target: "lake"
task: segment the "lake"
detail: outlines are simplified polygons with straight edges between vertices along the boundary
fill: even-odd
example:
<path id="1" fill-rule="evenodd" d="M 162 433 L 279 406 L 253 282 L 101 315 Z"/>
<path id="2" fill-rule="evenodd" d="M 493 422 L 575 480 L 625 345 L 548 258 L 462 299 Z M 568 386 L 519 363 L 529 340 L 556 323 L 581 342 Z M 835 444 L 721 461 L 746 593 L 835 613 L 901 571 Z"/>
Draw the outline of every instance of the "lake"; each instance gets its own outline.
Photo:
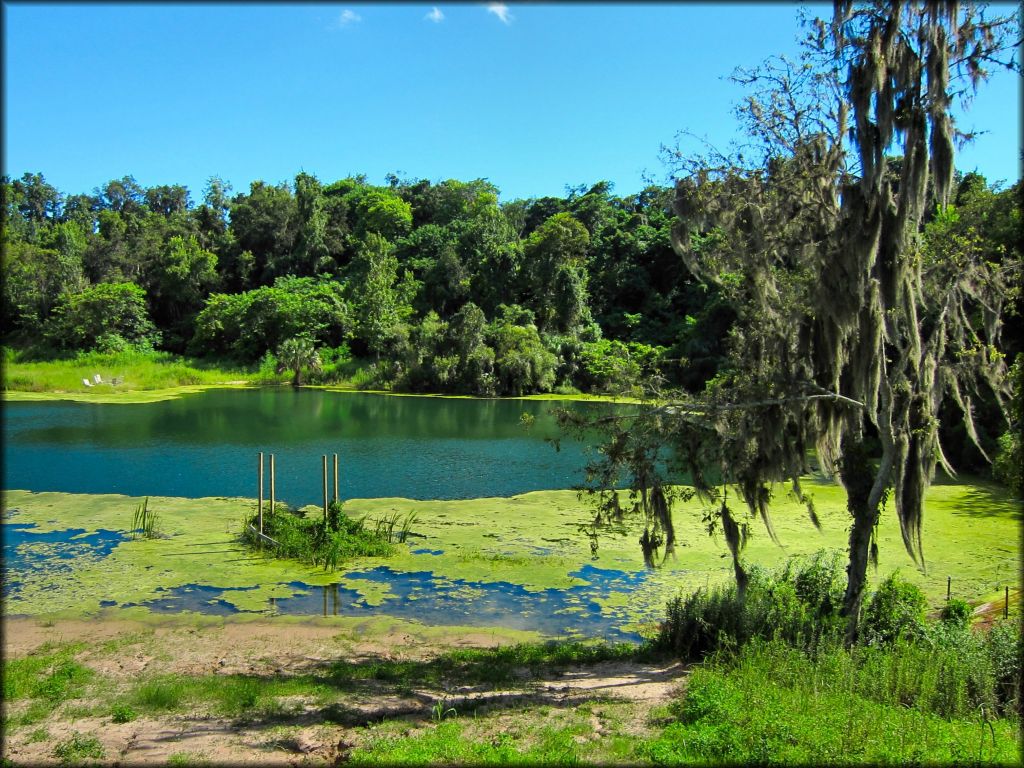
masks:
<path id="1" fill-rule="evenodd" d="M 559 452 L 546 439 L 559 435 L 551 410 L 559 406 L 594 412 L 609 406 L 597 403 L 433 398 L 282 388 L 211 390 L 163 402 L 116 405 L 60 401 L 5 403 L 3 481 L 6 489 L 192 497 L 221 496 L 256 497 L 257 452 L 275 453 L 277 499 L 296 505 L 322 502 L 321 455 L 339 453 L 342 498 L 404 497 L 414 499 L 453 499 L 512 495 L 528 491 L 570 488 L 580 483 L 586 458 L 583 447 L 575 441 L 564 441 Z M 534 417 L 530 428 L 521 421 L 524 413 Z"/>

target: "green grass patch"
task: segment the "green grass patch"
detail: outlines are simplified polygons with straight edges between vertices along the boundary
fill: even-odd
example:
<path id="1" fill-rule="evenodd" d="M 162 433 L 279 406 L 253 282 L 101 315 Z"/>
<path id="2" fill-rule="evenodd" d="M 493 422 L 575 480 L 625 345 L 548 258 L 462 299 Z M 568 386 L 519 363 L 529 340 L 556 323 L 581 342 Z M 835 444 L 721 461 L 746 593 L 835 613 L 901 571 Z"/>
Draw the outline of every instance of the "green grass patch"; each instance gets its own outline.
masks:
<path id="1" fill-rule="evenodd" d="M 178 356 L 165 352 L 126 351 L 111 353 L 87 352 L 68 358 L 45 360 L 24 360 L 17 354 L 4 365 L 3 388 L 6 392 L 73 393 L 94 395 L 109 395 L 140 390 L 156 390 L 199 385 L 213 385 L 250 380 L 252 372 L 249 368 L 225 367 L 221 363 Z M 101 383 L 86 387 L 83 378 L 93 383 L 95 374 L 100 374 Z"/>
<path id="2" fill-rule="evenodd" d="M 53 755 L 59 759 L 62 764 L 77 765 L 89 760 L 102 760 L 106 756 L 105 751 L 98 739 L 94 736 L 87 736 L 75 731 L 70 738 L 58 744 L 53 751 Z"/>
<path id="3" fill-rule="evenodd" d="M 675 708 L 678 720 L 641 750 L 644 756 L 658 764 L 696 763 L 881 764 L 932 763 L 1010 764 L 1019 762 L 1019 723 L 1015 717 L 996 718 L 980 710 L 959 710 L 951 718 L 938 713 L 935 700 L 927 695 L 930 663 L 944 661 L 922 656 L 912 646 L 898 646 L 890 650 L 833 648 L 813 658 L 778 641 L 754 640 L 732 657 L 721 657 L 696 669 L 691 675 L 684 700 Z"/>
<path id="4" fill-rule="evenodd" d="M 85 647 L 82 643 L 59 646 L 45 645 L 25 657 L 6 660 L 3 666 L 3 701 L 14 701 L 33 698 L 33 706 L 37 713 L 51 711 L 62 703 L 80 695 L 85 685 L 93 676 L 93 672 L 75 661 L 74 655 Z"/>
<path id="5" fill-rule="evenodd" d="M 444 720 L 420 733 L 408 737 L 382 735 L 371 738 L 368 743 L 348 755 L 347 765 L 369 765 L 510 764 L 549 765 L 570 765 L 579 763 L 578 746 L 574 739 L 575 728 L 562 729 L 542 726 L 532 733 L 529 746 L 517 744 L 517 739 L 509 734 L 499 734 L 487 740 L 479 740 L 467 737 L 466 728 L 458 718 Z"/>

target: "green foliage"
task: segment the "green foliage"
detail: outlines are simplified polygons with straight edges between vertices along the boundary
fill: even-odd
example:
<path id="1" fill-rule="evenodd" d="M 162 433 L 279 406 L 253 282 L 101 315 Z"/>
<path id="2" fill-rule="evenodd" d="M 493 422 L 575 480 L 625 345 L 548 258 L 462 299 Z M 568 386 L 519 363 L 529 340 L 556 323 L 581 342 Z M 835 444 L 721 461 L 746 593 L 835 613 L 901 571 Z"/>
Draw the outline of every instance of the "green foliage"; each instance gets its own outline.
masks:
<path id="1" fill-rule="evenodd" d="M 4 388 L 10 390 L 44 392 L 48 391 L 81 392 L 84 387 L 81 379 L 99 372 L 104 382 L 91 388 L 89 392 L 104 393 L 159 389 L 190 385 L 223 383 L 247 378 L 251 374 L 243 369 L 220 368 L 208 362 L 185 358 L 165 352 L 144 351 L 128 347 L 116 352 L 79 352 L 74 357 L 63 359 L 31 360 L 31 356 L 24 351 L 4 366 Z M 120 379 L 116 387 L 111 383 L 114 378 Z"/>
<path id="2" fill-rule="evenodd" d="M 164 711 L 181 709 L 185 704 L 188 692 L 186 682 L 178 676 L 165 676 L 144 681 L 134 691 L 134 702 L 141 709 L 148 711 Z"/>
<path id="3" fill-rule="evenodd" d="M 54 647 L 46 644 L 25 657 L 6 660 L 3 666 L 3 699 L 8 702 L 27 698 L 41 700 L 49 710 L 66 700 L 76 697 L 93 675 L 91 671 L 74 660 L 75 654 L 83 648 L 80 644 Z"/>
<path id="4" fill-rule="evenodd" d="M 272 285 L 239 294 L 213 294 L 196 318 L 196 329 L 190 346 L 195 352 L 229 354 L 247 362 L 259 360 L 267 351 L 276 349 L 287 339 L 303 336 L 326 346 L 337 346 L 346 339 L 351 326 L 349 305 L 343 295 L 344 286 L 331 280 L 311 278 L 280 277 Z"/>
<path id="5" fill-rule="evenodd" d="M 654 347 L 637 342 L 623 342 L 607 339 L 601 339 L 595 342 L 583 343 L 579 358 L 580 375 L 575 379 L 590 391 L 603 392 L 626 392 L 634 390 L 643 382 L 658 374 L 660 361 L 666 350 L 661 347 Z"/>
<path id="6" fill-rule="evenodd" d="M 970 706 L 949 710 L 943 697 L 934 695 L 937 678 L 933 669 L 933 655 L 906 640 L 889 649 L 859 647 L 849 650 L 835 643 L 810 656 L 779 641 L 754 640 L 732 657 L 721 657 L 696 669 L 689 677 L 685 699 L 675 707 L 679 721 L 668 726 L 661 736 L 641 748 L 644 756 L 659 764 L 681 762 L 747 764 L 954 763 L 961 762 L 1008 763 L 1018 759 L 1014 721 L 1004 719 L 991 723 L 995 740 Z M 941 686 L 956 688 L 957 681 L 946 681 Z M 940 662 L 948 660 L 951 651 L 945 651 Z"/>
<path id="7" fill-rule="evenodd" d="M 321 370 L 321 361 L 319 353 L 315 348 L 312 339 L 300 336 L 294 338 L 286 339 L 277 350 L 276 358 L 278 362 L 278 370 L 291 370 L 293 374 L 292 385 L 300 386 L 302 372 L 307 369 L 318 372 Z"/>
<path id="8" fill-rule="evenodd" d="M 943 607 L 941 613 L 941 618 L 944 623 L 948 624 L 952 627 L 965 629 L 969 628 L 972 612 L 970 605 L 967 602 L 957 598 L 951 598 Z"/>
<path id="9" fill-rule="evenodd" d="M 1010 429 L 1000 436 L 998 443 L 998 451 L 993 462 L 993 476 L 1012 490 L 1019 496 L 1024 496 L 1024 449 L 1022 445 L 1021 431 L 1024 427 L 1024 353 L 1019 353 L 1008 375 L 1012 391 L 1010 406 Z"/>
<path id="10" fill-rule="evenodd" d="M 389 536 L 378 530 L 370 531 L 366 529 L 364 520 L 352 518 L 344 514 L 343 505 L 337 501 L 329 505 L 326 521 L 320 516 L 308 517 L 302 514 L 280 509 L 264 512 L 263 533 L 278 543 L 270 546 L 275 557 L 294 559 L 314 565 L 321 565 L 326 570 L 336 570 L 339 564 L 354 557 L 379 557 L 391 555 L 393 551 Z M 249 525 L 258 530 L 258 517 L 254 514 L 247 522 L 244 537 L 253 546 L 264 550 L 268 545 L 250 532 Z"/>
<path id="11" fill-rule="evenodd" d="M 987 634 L 985 646 L 995 682 L 996 699 L 1000 707 L 1007 711 L 1015 712 L 1019 717 L 1024 716 L 1024 692 L 1021 685 L 1022 675 L 1024 668 L 1024 640 L 1019 622 L 1007 619 L 999 622 L 992 627 Z"/>
<path id="12" fill-rule="evenodd" d="M 864 611 L 861 629 L 865 641 L 869 644 L 883 644 L 890 643 L 902 636 L 918 637 L 924 632 L 927 601 L 920 588 L 902 579 L 897 571 L 886 578 L 878 587 Z"/>
<path id="13" fill-rule="evenodd" d="M 839 636 L 842 624 L 839 614 L 843 590 L 841 559 L 838 553 L 819 552 L 809 558 L 791 558 L 779 569 L 771 573 L 755 568 L 751 570 L 745 596 L 740 596 L 735 584 L 723 585 L 675 598 L 667 605 L 667 616 L 660 628 L 655 647 L 687 660 L 699 660 L 715 652 L 737 648 L 756 638 L 779 638 L 797 647 L 812 649 Z"/>
<path id="14" fill-rule="evenodd" d="M 106 757 L 106 753 L 98 739 L 94 736 L 86 736 L 78 732 L 73 732 L 70 738 L 59 743 L 53 750 L 53 755 L 59 759 L 62 764 L 76 765 L 90 759 L 101 760 Z"/>
<path id="15" fill-rule="evenodd" d="M 149 348 L 159 340 L 159 334 L 149 318 L 143 289 L 133 283 L 101 283 L 86 288 L 79 293 L 62 296 L 45 326 L 44 334 L 48 341 L 59 349 L 95 349 L 105 337 L 108 348 L 117 336 L 129 345 L 143 349 Z"/>
<path id="16" fill-rule="evenodd" d="M 126 704 L 117 704 L 112 707 L 111 712 L 111 718 L 112 722 L 120 724 L 134 721 L 138 717 L 138 713 L 130 706 Z"/>

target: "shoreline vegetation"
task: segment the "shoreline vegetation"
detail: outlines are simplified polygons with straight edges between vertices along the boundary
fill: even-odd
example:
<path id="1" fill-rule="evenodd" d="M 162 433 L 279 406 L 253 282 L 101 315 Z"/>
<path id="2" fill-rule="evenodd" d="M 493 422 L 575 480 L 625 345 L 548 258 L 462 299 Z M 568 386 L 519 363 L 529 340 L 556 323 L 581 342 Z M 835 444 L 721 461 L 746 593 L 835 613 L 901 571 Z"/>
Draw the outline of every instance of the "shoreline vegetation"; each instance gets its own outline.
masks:
<path id="1" fill-rule="evenodd" d="M 843 583 L 839 551 L 803 550 L 793 531 L 809 532 L 797 508 L 777 516 L 786 551 L 761 538 L 752 539 L 746 555 L 761 566 L 744 602 L 728 579 L 687 581 L 686 570 L 725 564 L 693 514 L 683 561 L 665 568 L 680 590 L 641 645 L 548 640 L 536 632 L 485 626 L 436 626 L 385 615 L 350 616 L 158 614 L 139 607 L 101 607 L 86 592 L 116 597 L 112 576 L 130 581 L 135 602 L 146 589 L 137 579 L 152 562 L 166 569 L 153 583 L 164 590 L 177 567 L 188 582 L 199 569 L 210 583 L 237 585 L 234 599 L 255 607 L 263 596 L 244 589 L 249 580 L 294 578 L 309 566 L 222 552 L 236 536 L 224 522 L 253 499 L 149 499 L 150 512 L 159 512 L 158 535 L 124 542 L 86 575 L 60 574 L 77 596 L 74 608 L 19 617 L 4 609 L 4 766 L 48 762 L 163 760 L 174 766 L 302 759 L 312 764 L 481 763 L 638 765 L 777 762 L 797 764 L 864 763 L 1013 764 L 1019 757 L 1019 590 L 1005 622 L 991 586 L 1019 560 L 1019 551 L 991 561 L 996 544 L 1015 544 L 1021 507 L 987 484 L 960 482 L 930 488 L 930 576 L 902 569 L 893 514 L 882 517 L 880 570 L 873 578 L 865 617 L 872 641 L 844 648 L 837 609 Z M 440 502 L 383 499 L 346 501 L 346 513 L 380 517 L 403 507 L 417 511 L 418 547 L 464 536 L 450 556 L 402 554 L 388 565 L 422 569 L 425 561 L 451 578 L 528 578 L 549 556 L 529 561 L 523 525 L 544 512 L 564 524 L 576 494 L 557 490 L 509 498 Z M 5 523 L 36 523 L 39 532 L 57 530 L 54 504 L 85 531 L 127 527 L 136 499 L 120 496 L 4 491 Z M 842 498 L 830 486 L 816 485 L 821 520 L 833 544 L 841 545 Z M 494 546 L 520 542 L 519 557 L 495 559 L 470 543 L 494 531 L 494 519 L 509 527 Z M 601 544 L 602 559 L 631 554 L 639 568 L 634 536 Z M 215 570 L 196 560 L 193 539 L 224 562 Z M 963 526 L 969 526 L 976 546 L 970 564 L 962 562 Z M 492 512 L 487 529 L 467 530 L 484 508 Z M 954 568 L 954 598 L 946 604 L 944 575 Z"/>
<path id="2" fill-rule="evenodd" d="M 43 360 L 22 360 L 17 352 L 5 347 L 3 359 L 2 400 L 10 402 L 64 400 L 95 403 L 143 403 L 170 399 L 215 388 L 252 388 L 270 386 L 290 386 L 291 373 L 278 373 L 265 367 L 239 366 L 227 362 L 204 360 L 163 352 L 128 351 L 109 353 L 92 352 L 65 359 Z M 407 397 L 424 397 L 450 399 L 485 399 L 575 401 L 636 403 L 641 401 L 631 396 L 570 391 L 499 397 L 443 393 L 398 391 L 373 387 L 361 374 L 363 367 L 353 363 L 352 375 L 332 381 L 304 383 L 301 388 Z M 97 373 L 102 381 L 93 383 Z"/>

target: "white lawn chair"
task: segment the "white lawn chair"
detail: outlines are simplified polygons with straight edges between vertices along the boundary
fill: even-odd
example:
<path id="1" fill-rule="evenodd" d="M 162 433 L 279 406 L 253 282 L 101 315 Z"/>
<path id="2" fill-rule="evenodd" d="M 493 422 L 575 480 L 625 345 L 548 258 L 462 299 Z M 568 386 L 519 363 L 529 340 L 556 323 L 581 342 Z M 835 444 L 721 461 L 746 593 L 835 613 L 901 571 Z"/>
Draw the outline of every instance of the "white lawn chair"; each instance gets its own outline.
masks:
<path id="1" fill-rule="evenodd" d="M 94 374 L 93 380 L 95 384 L 99 384 L 102 383 L 101 375 L 99 374 Z"/>
<path id="2" fill-rule="evenodd" d="M 83 384 L 87 387 L 92 387 L 93 385 L 87 378 L 83 378 L 82 380 Z"/>

